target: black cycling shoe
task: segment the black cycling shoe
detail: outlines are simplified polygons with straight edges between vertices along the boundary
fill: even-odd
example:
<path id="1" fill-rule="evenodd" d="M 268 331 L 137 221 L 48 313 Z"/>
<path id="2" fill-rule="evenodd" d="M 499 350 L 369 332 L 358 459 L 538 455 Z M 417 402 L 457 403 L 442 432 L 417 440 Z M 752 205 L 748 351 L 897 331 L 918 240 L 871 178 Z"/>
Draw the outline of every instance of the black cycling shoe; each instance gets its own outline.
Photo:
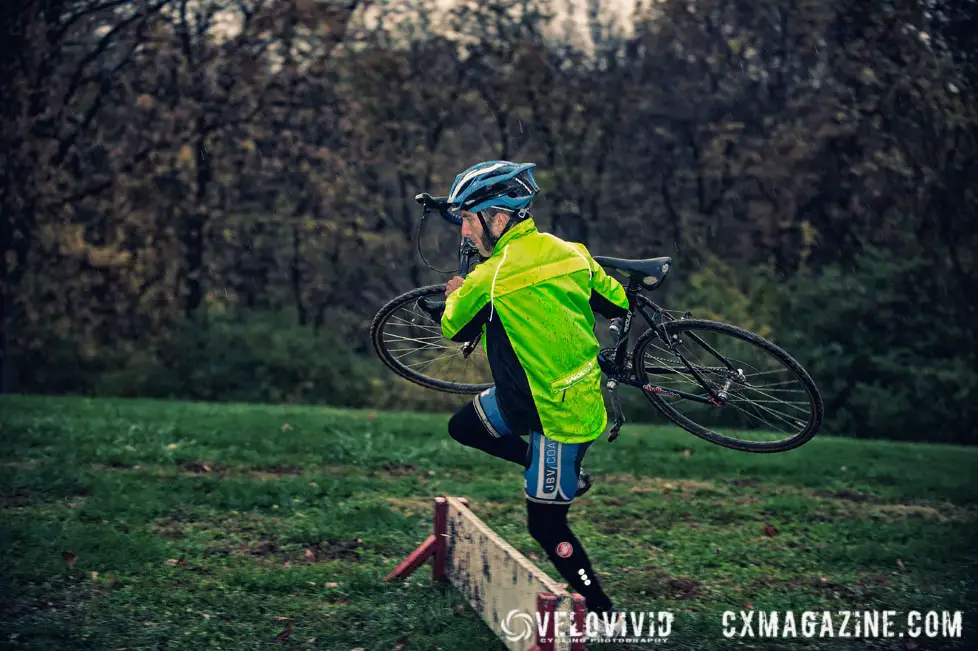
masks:
<path id="1" fill-rule="evenodd" d="M 588 492 L 592 486 L 592 482 L 590 474 L 582 469 L 579 474 L 578 478 L 577 489 L 575 497 L 581 496 Z"/>

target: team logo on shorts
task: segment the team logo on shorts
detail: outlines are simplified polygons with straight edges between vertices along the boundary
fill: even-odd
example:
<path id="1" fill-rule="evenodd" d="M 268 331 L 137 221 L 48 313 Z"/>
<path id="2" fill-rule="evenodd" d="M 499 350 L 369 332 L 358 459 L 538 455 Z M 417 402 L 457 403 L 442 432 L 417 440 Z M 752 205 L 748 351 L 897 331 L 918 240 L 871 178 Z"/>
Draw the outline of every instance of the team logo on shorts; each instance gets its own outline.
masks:
<path id="1" fill-rule="evenodd" d="M 556 548 L 556 554 L 562 558 L 568 558 L 572 555 L 573 551 L 572 545 L 568 542 L 560 542 Z"/>

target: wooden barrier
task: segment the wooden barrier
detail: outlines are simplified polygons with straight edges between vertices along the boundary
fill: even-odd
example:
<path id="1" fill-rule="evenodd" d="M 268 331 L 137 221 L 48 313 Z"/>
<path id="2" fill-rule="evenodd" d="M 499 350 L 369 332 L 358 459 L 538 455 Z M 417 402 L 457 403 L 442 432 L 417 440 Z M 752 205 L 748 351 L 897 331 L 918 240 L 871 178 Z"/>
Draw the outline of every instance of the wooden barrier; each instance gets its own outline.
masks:
<path id="1" fill-rule="evenodd" d="M 433 533 L 386 577 L 385 581 L 408 576 L 428 560 L 432 559 L 432 580 L 449 582 L 464 595 L 472 607 L 497 635 L 510 651 L 585 651 L 584 641 L 563 636 L 555 639 L 555 622 L 559 614 L 568 622 L 573 621 L 576 630 L 583 631 L 586 609 L 583 597 L 578 594 L 570 594 L 486 525 L 469 509 L 467 499 L 454 497 L 437 497 L 434 501 Z M 543 635 L 538 631 L 537 621 L 546 621 L 547 625 Z"/>

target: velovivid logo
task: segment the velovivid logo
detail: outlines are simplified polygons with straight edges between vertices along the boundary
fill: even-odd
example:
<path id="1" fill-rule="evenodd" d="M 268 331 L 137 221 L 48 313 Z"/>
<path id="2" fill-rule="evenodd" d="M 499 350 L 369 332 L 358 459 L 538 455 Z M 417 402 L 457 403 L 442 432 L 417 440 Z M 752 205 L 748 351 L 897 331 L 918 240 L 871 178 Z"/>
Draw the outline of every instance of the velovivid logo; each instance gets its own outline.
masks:
<path id="1" fill-rule="evenodd" d="M 583 631 L 577 628 L 570 613 L 565 611 L 549 612 L 531 614 L 514 609 L 510 611 L 500 625 L 503 633 L 508 641 L 513 642 L 530 640 L 535 632 L 541 641 L 586 638 L 592 641 L 607 641 L 638 643 L 663 642 L 671 633 L 674 614 L 667 611 L 642 612 L 624 611 L 600 614 L 592 612 L 585 617 Z"/>
<path id="2" fill-rule="evenodd" d="M 513 642 L 529 640 L 533 634 L 533 617 L 526 613 L 515 610 L 511 610 L 501 624 L 502 631 L 506 636 L 508 640 Z"/>

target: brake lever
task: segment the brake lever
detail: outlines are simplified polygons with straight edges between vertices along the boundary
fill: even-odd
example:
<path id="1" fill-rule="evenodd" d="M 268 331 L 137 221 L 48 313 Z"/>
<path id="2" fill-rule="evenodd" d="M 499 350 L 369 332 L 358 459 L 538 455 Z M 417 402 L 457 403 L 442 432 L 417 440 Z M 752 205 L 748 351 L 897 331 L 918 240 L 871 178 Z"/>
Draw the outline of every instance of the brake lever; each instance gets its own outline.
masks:
<path id="1" fill-rule="evenodd" d="M 463 278 L 465 278 L 468 272 L 470 259 L 471 259 L 472 255 L 478 251 L 470 238 L 463 238 L 460 243 L 458 255 L 459 255 L 459 275 Z"/>

